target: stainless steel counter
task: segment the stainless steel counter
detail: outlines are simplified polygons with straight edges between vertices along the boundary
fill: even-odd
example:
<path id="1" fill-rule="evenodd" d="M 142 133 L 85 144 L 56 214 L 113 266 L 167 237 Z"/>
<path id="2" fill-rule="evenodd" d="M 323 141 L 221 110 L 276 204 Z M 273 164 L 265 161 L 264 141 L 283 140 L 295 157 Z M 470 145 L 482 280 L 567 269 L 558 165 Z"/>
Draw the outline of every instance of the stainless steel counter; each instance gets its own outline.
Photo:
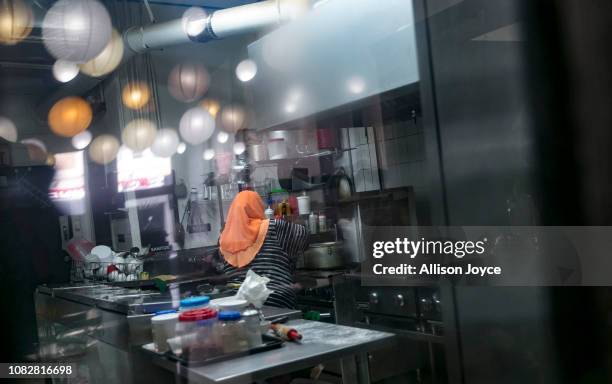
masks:
<path id="1" fill-rule="evenodd" d="M 181 376 L 191 383 L 200 383 L 204 384 L 219 383 L 227 384 L 248 383 L 292 372 L 313 366 L 329 360 L 356 356 L 358 360 L 355 376 L 348 382 L 369 382 L 367 364 L 363 364 L 365 355 L 368 351 L 389 345 L 395 341 L 395 335 L 390 333 L 304 320 L 292 320 L 288 324 L 299 330 L 303 336 L 303 341 L 299 343 L 285 343 L 282 348 L 200 367 L 191 367 L 183 366 L 164 357 L 153 355 L 143 349 L 142 353 L 147 355 L 147 361 L 151 361 L 156 365 L 173 374 Z"/>

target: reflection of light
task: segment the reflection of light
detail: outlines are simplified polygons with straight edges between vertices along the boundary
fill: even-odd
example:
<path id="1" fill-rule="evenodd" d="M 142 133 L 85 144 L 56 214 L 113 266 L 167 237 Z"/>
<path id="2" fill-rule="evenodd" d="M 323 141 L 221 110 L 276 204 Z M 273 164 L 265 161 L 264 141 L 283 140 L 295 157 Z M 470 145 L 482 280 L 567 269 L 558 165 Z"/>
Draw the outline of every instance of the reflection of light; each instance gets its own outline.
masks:
<path id="1" fill-rule="evenodd" d="M 201 103 L 200 106 L 211 114 L 211 116 L 216 117 L 221 107 L 219 102 L 217 100 L 209 98 L 205 98 Z"/>
<path id="2" fill-rule="evenodd" d="M 147 84 L 143 82 L 132 82 L 134 83 L 129 83 L 123 88 L 122 93 L 122 98 L 123 104 L 127 107 L 131 109 L 139 109 L 146 105 L 149 101 L 150 97 L 150 90 Z"/>
<path id="3" fill-rule="evenodd" d="M 240 154 L 244 153 L 244 152 L 246 148 L 244 143 L 242 142 L 236 142 L 233 147 L 233 150 L 236 155 L 240 155 Z"/>
<path id="4" fill-rule="evenodd" d="M 210 160 L 214 158 L 215 154 L 215 153 L 214 149 L 206 149 L 203 154 L 203 159 L 206 160 Z"/>
<path id="5" fill-rule="evenodd" d="M 52 70 L 54 76 L 57 81 L 64 83 L 68 82 L 75 78 L 78 74 L 79 70 L 78 66 L 74 63 L 63 60 L 57 60 L 54 64 Z"/>
<path id="6" fill-rule="evenodd" d="M 253 79 L 257 72 L 257 65 L 253 60 L 247 59 L 240 62 L 237 66 L 235 72 L 238 79 L 243 82 L 247 82 Z"/>
<path id="7" fill-rule="evenodd" d="M 173 155 L 176 151 L 179 144 L 179 138 L 177 132 L 173 129 L 165 128 L 159 130 L 151 147 L 151 151 L 156 155 L 160 157 L 169 157 Z"/>
<path id="8" fill-rule="evenodd" d="M 187 103 L 192 102 L 202 97 L 208 89 L 210 81 L 210 77 L 205 67 L 198 63 L 182 63 L 175 66 L 171 71 L 168 78 L 168 89 L 172 96 L 179 101 Z"/>
<path id="9" fill-rule="evenodd" d="M 14 124 L 10 119 L 0 116 L 0 137 L 5 139 L 11 142 L 17 142 L 17 132 L 16 128 Z"/>
<path id="10" fill-rule="evenodd" d="M 222 144 L 227 142 L 229 138 L 229 134 L 223 131 L 222 131 L 218 133 L 217 137 L 217 141 Z"/>
<path id="11" fill-rule="evenodd" d="M 210 138 L 214 131 L 215 127 L 215 119 L 205 110 L 197 106 L 186 111 L 180 119 L 179 128 L 180 133 L 183 139 L 190 144 L 195 145 L 201 144 Z"/>
<path id="12" fill-rule="evenodd" d="M 141 151 L 151 146 L 155 139 L 157 132 L 157 128 L 155 124 L 149 120 L 145 119 L 136 119 L 127 124 L 122 133 L 121 136 L 123 142 L 126 146 L 135 151 Z"/>
<path id="13" fill-rule="evenodd" d="M 202 33 L 206 27 L 207 14 L 202 8 L 196 7 L 191 7 L 183 14 L 182 21 L 183 29 L 185 33 L 189 36 L 196 36 Z"/>
<path id="14" fill-rule="evenodd" d="M 167 176 L 171 175 L 171 159 L 168 157 L 157 157 L 149 148 L 139 153 L 135 152 L 124 146 L 122 146 L 117 156 L 117 174 L 118 192 L 130 191 L 161 187 L 165 185 Z"/>
<path id="15" fill-rule="evenodd" d="M 78 150 L 81 150 L 87 147 L 90 143 L 92 139 L 92 135 L 90 131 L 86 130 L 74 136 L 71 141 L 74 148 Z"/>
<path id="16" fill-rule="evenodd" d="M 358 94 L 362 93 L 365 89 L 365 82 L 363 78 L 355 76 L 355 77 L 350 78 L 347 83 L 347 87 L 350 92 L 354 94 Z"/>
<path id="17" fill-rule="evenodd" d="M 55 155 L 55 174 L 52 182 L 49 188 L 49 195 L 52 200 L 79 200 L 85 197 L 84 161 L 82 151 L 76 152 L 60 153 Z"/>
<path id="18" fill-rule="evenodd" d="M 179 154 L 183 154 L 186 150 L 186 144 L 182 142 L 178 144 L 176 151 Z"/>
<path id="19" fill-rule="evenodd" d="M 284 105 L 286 106 L 284 107 L 285 111 L 286 112 L 290 114 L 295 112 L 297 108 L 297 106 L 292 102 L 290 102 Z"/>

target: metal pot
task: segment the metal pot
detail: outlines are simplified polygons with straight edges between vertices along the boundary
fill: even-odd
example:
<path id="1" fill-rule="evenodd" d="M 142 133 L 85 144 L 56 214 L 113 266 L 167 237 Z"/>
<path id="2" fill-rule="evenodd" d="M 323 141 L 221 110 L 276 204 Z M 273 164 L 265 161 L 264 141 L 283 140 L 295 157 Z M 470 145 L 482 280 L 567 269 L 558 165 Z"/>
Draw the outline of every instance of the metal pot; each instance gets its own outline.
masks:
<path id="1" fill-rule="evenodd" d="M 267 148 L 265 144 L 261 143 L 262 144 L 253 144 L 249 146 L 248 150 L 251 160 L 256 162 L 260 161 L 264 161 L 268 159 L 268 153 Z"/>
<path id="2" fill-rule="evenodd" d="M 342 242 L 327 242 L 325 243 L 319 243 L 311 244 L 309 248 L 304 252 L 303 259 L 303 266 L 307 269 L 332 269 L 344 267 L 344 258 L 342 250 Z"/>

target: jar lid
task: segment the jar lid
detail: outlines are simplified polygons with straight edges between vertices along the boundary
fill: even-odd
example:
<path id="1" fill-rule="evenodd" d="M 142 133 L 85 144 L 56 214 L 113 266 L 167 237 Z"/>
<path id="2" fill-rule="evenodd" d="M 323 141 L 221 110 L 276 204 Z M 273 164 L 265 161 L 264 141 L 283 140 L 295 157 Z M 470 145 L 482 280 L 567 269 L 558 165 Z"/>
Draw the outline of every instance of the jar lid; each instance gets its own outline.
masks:
<path id="1" fill-rule="evenodd" d="M 225 321 L 226 320 L 240 320 L 241 317 L 240 312 L 236 311 L 221 311 L 218 316 L 219 320 Z"/>
<path id="2" fill-rule="evenodd" d="M 255 309 L 245 309 L 241 314 L 242 317 L 259 317 L 259 311 Z"/>
<path id="3" fill-rule="evenodd" d="M 169 314 L 178 312 L 175 310 L 177 309 L 168 309 L 170 310 L 165 310 L 159 311 L 154 313 L 154 316 L 156 316 L 164 314 Z"/>
<path id="4" fill-rule="evenodd" d="M 155 323 L 160 322 L 171 320 L 176 321 L 176 320 L 179 316 L 179 314 L 175 312 L 171 313 L 167 313 L 153 316 L 150 320 Z"/>
<path id="5" fill-rule="evenodd" d="M 191 297 L 181 300 L 180 303 L 180 307 L 189 308 L 195 307 L 208 304 L 210 300 L 211 299 L 207 296 L 193 296 L 195 297 Z"/>
<path id="6" fill-rule="evenodd" d="M 208 320 L 217 317 L 217 311 L 209 308 L 201 309 L 192 310 L 184 312 L 179 315 L 179 322 L 191 322 L 204 320 Z"/>

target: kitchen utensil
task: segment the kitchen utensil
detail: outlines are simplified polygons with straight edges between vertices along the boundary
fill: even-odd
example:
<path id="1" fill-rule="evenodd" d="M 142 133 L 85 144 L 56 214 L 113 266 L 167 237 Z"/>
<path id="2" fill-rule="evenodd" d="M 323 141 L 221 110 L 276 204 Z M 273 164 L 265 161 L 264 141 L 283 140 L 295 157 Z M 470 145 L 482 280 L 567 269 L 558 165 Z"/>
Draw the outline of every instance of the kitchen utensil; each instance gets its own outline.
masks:
<path id="1" fill-rule="evenodd" d="M 305 269 L 332 269 L 344 267 L 344 258 L 342 250 L 343 242 L 326 242 L 324 243 L 315 243 L 310 245 L 308 249 L 304 252 L 303 257 L 304 262 L 303 264 Z"/>

